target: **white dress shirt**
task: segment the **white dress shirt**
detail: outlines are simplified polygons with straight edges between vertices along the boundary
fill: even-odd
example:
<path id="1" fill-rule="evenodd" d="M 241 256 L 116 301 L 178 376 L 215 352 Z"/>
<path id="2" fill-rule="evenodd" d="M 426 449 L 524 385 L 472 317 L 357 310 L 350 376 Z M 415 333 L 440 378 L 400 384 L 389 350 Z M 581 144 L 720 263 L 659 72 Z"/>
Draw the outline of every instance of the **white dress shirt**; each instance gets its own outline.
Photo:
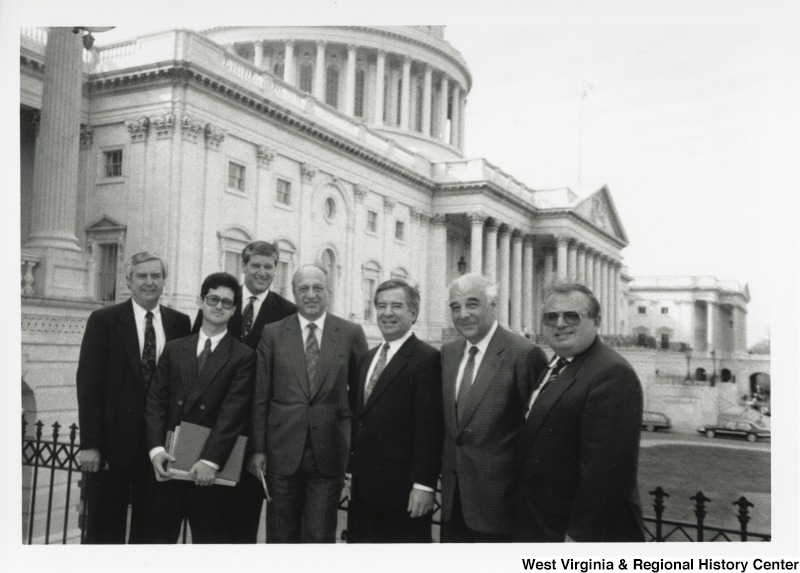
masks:
<path id="1" fill-rule="evenodd" d="M 497 329 L 498 325 L 497 321 L 495 321 L 488 333 L 478 343 L 473 345 L 467 341 L 461 361 L 458 370 L 453 398 L 454 402 L 457 398 L 465 369 L 469 356 L 469 351 L 472 346 L 478 347 L 478 351 L 475 357 L 475 363 L 473 371 L 473 383 L 478 372 L 488 346 Z"/>
<path id="2" fill-rule="evenodd" d="M 157 304 L 151 311 L 153 315 L 152 321 L 156 337 L 156 362 L 158 361 L 165 345 L 166 339 L 160 312 L 160 305 Z M 140 358 L 143 352 L 147 310 L 140 306 L 132 299 L 134 315 L 136 325 L 140 354 Z"/>
<path id="3" fill-rule="evenodd" d="M 312 322 L 316 325 L 315 334 L 315 338 L 317 339 L 318 347 L 321 350 L 322 333 L 327 313 L 325 311 L 321 316 Z M 297 315 L 300 323 L 304 348 L 308 333 L 308 326 L 311 322 L 298 313 Z"/>

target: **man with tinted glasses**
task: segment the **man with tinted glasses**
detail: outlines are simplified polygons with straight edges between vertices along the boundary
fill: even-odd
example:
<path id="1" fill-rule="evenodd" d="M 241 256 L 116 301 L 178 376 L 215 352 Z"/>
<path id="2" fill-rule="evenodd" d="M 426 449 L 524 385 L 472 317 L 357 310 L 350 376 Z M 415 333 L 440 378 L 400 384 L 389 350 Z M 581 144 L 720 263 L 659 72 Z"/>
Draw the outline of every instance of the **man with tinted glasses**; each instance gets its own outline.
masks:
<path id="1" fill-rule="evenodd" d="M 230 486 L 214 485 L 217 472 L 222 469 L 239 435 L 244 428 L 250 412 L 256 359 L 254 350 L 227 332 L 227 323 L 235 311 L 239 290 L 238 280 L 227 272 L 209 274 L 202 285 L 199 303 L 203 318 L 201 332 L 166 344 L 155 378 L 148 395 L 145 419 L 147 445 L 157 483 L 154 488 L 148 520 L 149 541 L 156 543 L 176 543 L 183 518 L 188 517 L 194 543 L 225 543 L 230 542 L 226 516 L 231 490 Z M 168 430 L 172 430 L 182 422 L 188 422 L 212 429 L 199 457 L 189 472 L 190 481 L 172 480 L 167 470 L 168 462 L 175 460 L 164 448 Z"/>
<path id="2" fill-rule="evenodd" d="M 556 285 L 545 300 L 543 322 L 554 356 L 530 398 L 518 449 L 522 470 L 517 495 L 514 538 L 518 541 L 535 542 L 583 541 L 590 542 L 621 542 L 644 541 L 637 478 L 638 453 L 642 412 L 642 388 L 636 373 L 625 359 L 602 343 L 598 334 L 601 317 L 599 303 L 591 290 L 580 284 Z"/>

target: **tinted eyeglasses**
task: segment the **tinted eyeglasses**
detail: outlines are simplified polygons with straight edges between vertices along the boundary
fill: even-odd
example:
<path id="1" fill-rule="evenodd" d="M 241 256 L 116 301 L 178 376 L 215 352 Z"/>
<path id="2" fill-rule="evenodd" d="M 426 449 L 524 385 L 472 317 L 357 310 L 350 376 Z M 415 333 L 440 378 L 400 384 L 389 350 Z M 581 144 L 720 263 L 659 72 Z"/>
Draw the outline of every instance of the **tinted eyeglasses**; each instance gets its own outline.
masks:
<path id="1" fill-rule="evenodd" d="M 551 327 L 555 327 L 558 323 L 559 317 L 563 317 L 564 322 L 569 326 L 577 326 L 581 323 L 582 317 L 581 313 L 574 311 L 567 311 L 562 313 L 552 312 L 547 312 L 542 315 L 544 325 Z"/>
<path id="2" fill-rule="evenodd" d="M 216 307 L 221 301 L 222 305 L 222 309 L 229 310 L 235 306 L 235 302 L 233 300 L 226 298 L 221 298 L 215 295 L 207 295 L 203 298 L 207 304 L 212 307 Z"/>

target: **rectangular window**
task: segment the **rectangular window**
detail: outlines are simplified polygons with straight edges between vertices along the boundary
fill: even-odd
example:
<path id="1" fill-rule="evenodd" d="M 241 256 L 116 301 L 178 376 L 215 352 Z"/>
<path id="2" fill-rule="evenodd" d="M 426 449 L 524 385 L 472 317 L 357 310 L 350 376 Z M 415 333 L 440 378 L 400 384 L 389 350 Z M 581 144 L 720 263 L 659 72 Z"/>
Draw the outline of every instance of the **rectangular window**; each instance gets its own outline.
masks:
<path id="1" fill-rule="evenodd" d="M 99 299 L 104 302 L 108 302 L 115 301 L 116 293 L 117 264 L 118 246 L 116 243 L 98 244 L 99 251 L 98 290 Z"/>
<path id="2" fill-rule="evenodd" d="M 367 213 L 367 231 L 374 233 L 378 232 L 377 231 L 377 212 L 369 210 Z"/>
<path id="3" fill-rule="evenodd" d="M 105 178 L 122 177 L 122 161 L 123 153 L 121 149 L 117 150 L 109 151 L 104 152 L 104 174 Z"/>
<path id="4" fill-rule="evenodd" d="M 646 307 L 644 306 L 639 306 L 638 309 L 638 314 L 643 315 L 647 314 L 646 313 Z"/>
<path id="5" fill-rule="evenodd" d="M 661 349 L 669 349 L 670 345 L 669 338 L 669 334 L 667 333 L 662 333 L 660 337 L 660 341 Z"/>
<path id="6" fill-rule="evenodd" d="M 275 271 L 275 276 L 271 288 L 274 292 L 281 296 L 287 297 L 287 280 L 289 273 L 289 265 L 287 261 L 279 261 Z"/>
<path id="7" fill-rule="evenodd" d="M 369 321 L 373 320 L 373 293 L 376 287 L 376 280 L 368 278 L 364 280 L 364 309 L 363 316 L 364 320 Z"/>
<path id="8" fill-rule="evenodd" d="M 396 221 L 395 234 L 395 239 L 399 241 L 404 241 L 405 237 L 405 226 L 404 222 L 400 221 Z"/>
<path id="9" fill-rule="evenodd" d="M 245 166 L 233 162 L 229 162 L 228 177 L 228 187 L 240 191 L 245 191 L 245 177 L 246 171 Z"/>
<path id="10" fill-rule="evenodd" d="M 669 308 L 667 307 L 661 307 L 661 314 L 664 315 L 668 315 L 669 313 Z"/>
<path id="11" fill-rule="evenodd" d="M 291 205 L 291 182 L 281 179 L 277 179 L 277 184 L 276 199 L 278 203 L 289 206 Z"/>
<path id="12" fill-rule="evenodd" d="M 224 270 L 238 279 L 240 278 L 243 271 L 241 261 L 241 251 L 226 250 L 224 254 Z"/>

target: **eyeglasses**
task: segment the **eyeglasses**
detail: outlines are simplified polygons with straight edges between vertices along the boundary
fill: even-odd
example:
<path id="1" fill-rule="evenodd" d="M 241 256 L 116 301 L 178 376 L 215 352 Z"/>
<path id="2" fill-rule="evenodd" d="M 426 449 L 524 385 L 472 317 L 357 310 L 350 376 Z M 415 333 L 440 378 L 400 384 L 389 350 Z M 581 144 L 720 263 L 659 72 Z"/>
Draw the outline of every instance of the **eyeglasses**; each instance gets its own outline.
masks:
<path id="1" fill-rule="evenodd" d="M 544 325 L 551 327 L 555 327 L 558 323 L 560 317 L 563 317 L 564 322 L 569 326 L 578 326 L 581 322 L 582 318 L 581 313 L 574 311 L 567 311 L 562 313 L 552 312 L 547 312 L 542 315 Z"/>
<path id="2" fill-rule="evenodd" d="M 221 298 L 215 295 L 208 295 L 204 297 L 205 302 L 211 307 L 216 307 L 221 301 L 222 305 L 222 309 L 229 310 L 234 307 L 235 303 L 233 300 L 226 298 Z"/>

